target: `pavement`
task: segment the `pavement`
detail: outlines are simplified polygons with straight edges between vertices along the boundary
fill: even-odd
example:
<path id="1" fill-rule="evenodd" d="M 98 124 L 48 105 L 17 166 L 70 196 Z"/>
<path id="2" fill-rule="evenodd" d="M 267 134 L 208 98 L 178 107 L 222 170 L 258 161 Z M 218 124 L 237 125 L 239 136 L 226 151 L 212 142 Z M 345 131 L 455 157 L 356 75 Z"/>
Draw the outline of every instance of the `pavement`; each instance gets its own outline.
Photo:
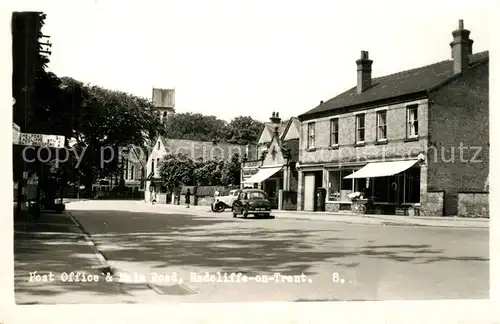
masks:
<path id="1" fill-rule="evenodd" d="M 331 221 L 295 219 L 284 217 L 277 212 L 275 219 L 233 218 L 230 213 L 216 213 L 174 205 L 170 210 L 162 206 L 130 201 L 82 201 L 67 204 L 68 215 L 54 216 L 50 223 L 55 223 L 55 217 L 68 220 L 75 219 L 74 226 L 67 222 L 65 231 L 73 233 L 73 242 L 54 236 L 42 246 L 57 246 L 51 253 L 40 251 L 37 260 L 49 258 L 50 262 L 22 266 L 24 255 L 16 255 L 16 277 L 27 279 L 27 271 L 73 271 L 80 269 L 91 271 L 92 267 L 109 267 L 113 269 L 113 283 L 94 285 L 83 283 L 73 287 L 59 284 L 41 284 L 38 290 L 20 284 L 16 285 L 16 300 L 27 302 L 34 299 L 39 303 L 60 302 L 124 303 L 205 302 L 317 301 L 472 299 L 483 299 L 489 297 L 489 232 L 487 228 L 472 228 L 394 225 L 378 226 Z M 97 252 L 85 243 L 85 235 L 76 224 L 84 228 L 97 248 Z M 102 256 L 106 264 L 101 264 L 99 256 L 90 257 L 93 252 Z M 57 258 L 61 262 L 65 255 L 66 265 L 56 264 Z"/>
<path id="2" fill-rule="evenodd" d="M 42 214 L 38 222 L 34 221 L 31 215 L 25 212 L 22 218 L 14 219 L 14 284 L 16 304 L 52 304 L 63 303 L 68 304 L 91 303 L 112 303 L 117 301 L 116 297 L 122 293 L 116 283 L 107 283 L 102 273 L 108 271 L 106 261 L 100 257 L 97 250 L 90 239 L 74 221 L 68 213 L 58 214 Z"/>
<path id="3" fill-rule="evenodd" d="M 369 214 L 361 215 L 348 212 L 317 212 L 295 211 L 273 210 L 272 215 L 277 218 L 304 220 L 329 221 L 352 224 L 379 225 L 396 225 L 419 226 L 450 227 L 477 228 L 489 228 L 489 219 L 481 218 L 445 217 L 404 216 L 388 215 L 371 215 Z M 180 213 L 190 213 L 194 210 L 198 213 L 202 213 L 205 215 L 212 215 L 215 213 L 210 210 L 210 206 L 191 206 L 187 208 L 183 205 L 159 204 L 152 205 L 141 201 L 134 201 L 135 204 L 152 206 L 158 210 Z M 229 214 L 230 210 L 226 210 L 223 214 Z"/>

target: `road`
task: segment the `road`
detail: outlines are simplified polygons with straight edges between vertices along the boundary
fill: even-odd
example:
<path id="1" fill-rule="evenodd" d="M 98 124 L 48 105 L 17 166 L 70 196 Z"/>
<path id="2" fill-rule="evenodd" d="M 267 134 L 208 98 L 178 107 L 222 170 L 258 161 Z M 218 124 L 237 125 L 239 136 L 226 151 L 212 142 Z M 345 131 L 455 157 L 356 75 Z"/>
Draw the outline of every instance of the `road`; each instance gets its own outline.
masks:
<path id="1" fill-rule="evenodd" d="M 192 211 L 195 215 L 166 213 L 156 206 L 116 204 L 95 201 L 84 204 L 70 204 L 71 213 L 87 231 L 112 266 L 118 270 L 114 278 L 129 282 L 120 285 L 131 301 L 162 301 L 166 300 L 190 302 L 224 301 L 228 302 L 251 301 L 415 300 L 444 299 L 466 299 L 489 298 L 489 237 L 487 229 L 478 229 L 358 225 L 307 220 L 232 218 L 230 213 L 211 214 Z M 237 281 L 238 273 L 247 276 L 248 282 L 200 282 L 192 277 L 194 273 L 201 275 L 229 275 L 227 281 Z M 174 286 L 173 273 L 184 282 Z M 286 275 L 296 276 L 290 284 Z M 149 287 L 137 281 L 153 282 Z"/>

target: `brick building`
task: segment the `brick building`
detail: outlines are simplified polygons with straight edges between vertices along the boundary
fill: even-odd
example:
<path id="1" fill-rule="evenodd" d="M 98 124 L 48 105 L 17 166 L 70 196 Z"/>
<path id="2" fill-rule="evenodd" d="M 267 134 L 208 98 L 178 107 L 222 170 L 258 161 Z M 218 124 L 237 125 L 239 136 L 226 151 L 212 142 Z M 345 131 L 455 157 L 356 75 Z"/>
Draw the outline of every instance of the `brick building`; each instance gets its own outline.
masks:
<path id="1" fill-rule="evenodd" d="M 487 51 L 473 54 L 470 33 L 459 20 L 459 29 L 452 32 L 451 59 L 430 65 L 372 79 L 372 62 L 367 51 L 361 51 L 361 58 L 357 60 L 357 85 L 299 116 L 301 124 L 298 182 L 298 210 L 316 210 L 316 187 L 324 187 L 327 192 L 326 210 L 349 209 L 351 202 L 347 195 L 354 191 L 362 191 L 375 198 L 375 213 L 407 213 L 407 207 L 419 202 L 429 214 L 442 215 L 488 214 L 489 132 L 489 111 L 488 96 L 489 56 Z"/>
<path id="2" fill-rule="evenodd" d="M 296 169 L 296 163 L 298 160 L 298 155 L 300 131 L 300 123 L 298 119 L 294 117 L 282 122 L 278 112 L 273 112 L 270 122 L 265 123 L 257 145 L 257 154 L 256 159 L 245 159 L 242 164 L 242 187 L 255 187 L 260 188 L 265 191 L 274 208 L 284 209 L 284 204 L 296 206 L 296 198 L 298 173 Z"/>

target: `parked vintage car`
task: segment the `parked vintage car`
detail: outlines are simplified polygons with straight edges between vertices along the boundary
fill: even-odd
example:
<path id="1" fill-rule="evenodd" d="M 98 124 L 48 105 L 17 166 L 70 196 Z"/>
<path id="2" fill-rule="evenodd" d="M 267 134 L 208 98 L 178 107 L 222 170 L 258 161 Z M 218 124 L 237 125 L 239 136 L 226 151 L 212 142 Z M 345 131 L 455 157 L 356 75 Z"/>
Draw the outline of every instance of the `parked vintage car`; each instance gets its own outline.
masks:
<path id="1" fill-rule="evenodd" d="M 217 212 L 222 212 L 227 208 L 231 208 L 233 204 L 234 200 L 236 200 L 241 190 L 242 189 L 233 189 L 235 190 L 230 190 L 227 196 L 221 196 L 215 195 L 214 200 L 214 201 L 211 206 L 212 211 Z"/>
<path id="2" fill-rule="evenodd" d="M 269 216 L 271 212 L 271 204 L 266 195 L 264 191 L 257 189 L 244 189 L 239 192 L 238 197 L 233 201 L 232 208 L 233 217 L 237 217 L 240 213 L 245 219 L 248 215 L 252 214 L 255 216 L 261 215 L 262 216 Z"/>

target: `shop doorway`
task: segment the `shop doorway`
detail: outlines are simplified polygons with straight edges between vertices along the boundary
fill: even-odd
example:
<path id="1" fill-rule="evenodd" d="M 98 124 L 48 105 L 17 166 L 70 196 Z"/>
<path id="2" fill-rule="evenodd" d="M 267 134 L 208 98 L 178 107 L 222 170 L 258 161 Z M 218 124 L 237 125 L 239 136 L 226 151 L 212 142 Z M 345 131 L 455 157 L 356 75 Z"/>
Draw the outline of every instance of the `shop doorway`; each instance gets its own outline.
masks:
<path id="1" fill-rule="evenodd" d="M 322 187 L 323 183 L 323 171 L 315 171 L 311 172 L 304 172 L 304 211 L 314 211 L 316 203 L 316 188 Z"/>

